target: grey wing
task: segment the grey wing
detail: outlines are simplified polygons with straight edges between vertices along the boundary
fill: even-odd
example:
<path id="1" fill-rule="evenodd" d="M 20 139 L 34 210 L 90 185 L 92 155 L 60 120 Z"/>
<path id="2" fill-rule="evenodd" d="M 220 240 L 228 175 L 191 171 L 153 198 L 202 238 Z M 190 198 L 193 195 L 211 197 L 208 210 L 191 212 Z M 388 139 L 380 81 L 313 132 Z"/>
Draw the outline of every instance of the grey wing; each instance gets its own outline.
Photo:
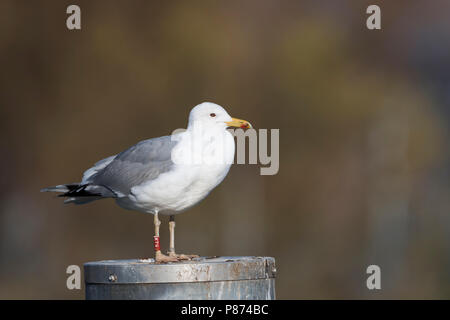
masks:
<path id="1" fill-rule="evenodd" d="M 169 171 L 174 164 L 171 159 L 171 151 L 178 142 L 172 140 L 170 136 L 165 136 L 157 138 L 144 140 L 115 156 L 109 164 L 89 178 L 90 183 L 103 186 L 118 194 L 118 196 L 128 195 L 132 187 L 142 184 L 144 182 L 155 179 L 161 174 Z"/>
<path id="2" fill-rule="evenodd" d="M 90 168 L 83 173 L 82 184 L 91 182 L 91 178 L 97 173 L 103 169 L 113 161 L 113 159 L 118 155 L 114 155 L 107 158 L 101 160 L 94 164 L 94 166 Z"/>

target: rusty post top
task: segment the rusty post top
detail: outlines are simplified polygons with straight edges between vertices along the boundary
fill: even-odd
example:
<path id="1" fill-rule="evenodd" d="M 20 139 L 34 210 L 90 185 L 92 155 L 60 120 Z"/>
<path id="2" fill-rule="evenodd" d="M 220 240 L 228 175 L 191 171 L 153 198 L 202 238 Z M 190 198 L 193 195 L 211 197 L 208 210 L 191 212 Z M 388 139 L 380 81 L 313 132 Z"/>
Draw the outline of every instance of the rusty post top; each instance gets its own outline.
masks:
<path id="1" fill-rule="evenodd" d="M 166 283 L 199 282 L 238 280 L 250 280 L 274 278 L 276 274 L 275 259 L 271 257 L 202 257 L 187 261 L 183 261 L 172 263 L 158 264 L 151 259 L 109 260 L 94 262 L 89 262 L 84 264 L 86 284 L 120 284 L 143 283 Z"/>

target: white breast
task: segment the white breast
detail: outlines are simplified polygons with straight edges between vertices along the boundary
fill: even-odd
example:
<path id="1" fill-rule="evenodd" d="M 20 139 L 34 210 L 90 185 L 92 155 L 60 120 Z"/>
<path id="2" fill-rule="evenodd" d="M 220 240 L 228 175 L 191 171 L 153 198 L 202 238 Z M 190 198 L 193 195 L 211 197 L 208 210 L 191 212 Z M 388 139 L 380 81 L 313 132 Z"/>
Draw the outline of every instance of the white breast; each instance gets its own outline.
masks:
<path id="1" fill-rule="evenodd" d="M 232 135 L 226 131 L 209 131 L 198 139 L 192 137 L 191 133 L 187 132 L 178 135 L 179 142 L 172 152 L 172 159 L 175 163 L 173 169 L 168 172 L 162 174 L 156 179 L 132 188 L 132 195 L 126 202 L 133 202 L 133 209 L 152 213 L 156 211 L 162 214 L 175 214 L 187 209 L 198 203 L 208 195 L 210 191 L 220 184 L 227 174 L 234 158 L 235 145 Z"/>

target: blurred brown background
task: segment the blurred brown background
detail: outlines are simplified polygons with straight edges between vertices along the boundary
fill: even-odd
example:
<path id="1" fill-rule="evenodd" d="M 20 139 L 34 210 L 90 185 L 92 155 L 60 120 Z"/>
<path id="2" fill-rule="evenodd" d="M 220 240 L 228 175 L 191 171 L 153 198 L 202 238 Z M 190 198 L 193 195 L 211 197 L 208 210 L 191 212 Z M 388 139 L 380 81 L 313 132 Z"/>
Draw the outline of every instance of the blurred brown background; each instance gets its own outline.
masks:
<path id="1" fill-rule="evenodd" d="M 153 216 L 123 210 L 107 199 L 84 206 L 65 206 L 51 195 L 38 193 L 41 187 L 79 181 L 83 171 L 100 159 L 116 153 L 143 139 L 168 134 L 174 129 L 185 127 L 191 106 L 210 100 L 224 106 L 230 114 L 251 121 L 256 128 L 280 128 L 280 172 L 274 176 L 261 176 L 257 165 L 234 165 L 225 181 L 200 205 L 177 217 L 177 251 L 205 255 L 256 255 L 275 256 L 278 268 L 277 297 L 281 299 L 318 298 L 450 298 L 450 158 L 448 153 L 450 86 L 450 3 L 446 1 L 376 1 L 382 11 L 382 31 L 369 31 L 366 27 L 368 1 L 119 1 L 1 1 L 0 6 L 0 124 L 1 167 L 0 196 L 0 298 L 84 298 L 83 290 L 69 291 L 66 287 L 66 266 L 104 259 L 141 258 L 152 256 Z M 82 12 L 82 31 L 66 30 L 66 6 L 78 3 Z M 374 292 L 366 289 L 366 267 L 372 263 L 381 266 L 382 290 Z M 162 249 L 168 246 L 167 217 L 163 219 Z"/>

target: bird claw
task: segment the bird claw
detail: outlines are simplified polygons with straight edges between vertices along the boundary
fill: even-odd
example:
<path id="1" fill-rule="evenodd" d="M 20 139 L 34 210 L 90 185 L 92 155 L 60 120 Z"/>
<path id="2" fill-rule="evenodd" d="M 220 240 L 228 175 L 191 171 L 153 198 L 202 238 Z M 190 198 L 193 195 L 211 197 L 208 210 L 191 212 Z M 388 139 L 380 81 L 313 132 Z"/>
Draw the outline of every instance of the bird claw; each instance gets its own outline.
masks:
<path id="1" fill-rule="evenodd" d="M 160 251 L 157 251 L 155 257 L 156 264 L 157 263 L 163 263 L 172 262 L 176 262 L 179 260 L 175 257 L 162 254 Z"/>
<path id="2" fill-rule="evenodd" d="M 168 252 L 168 255 L 177 259 L 178 260 L 192 260 L 193 258 L 197 258 L 200 256 L 196 255 L 191 255 L 181 254 L 177 254 L 174 252 Z"/>

